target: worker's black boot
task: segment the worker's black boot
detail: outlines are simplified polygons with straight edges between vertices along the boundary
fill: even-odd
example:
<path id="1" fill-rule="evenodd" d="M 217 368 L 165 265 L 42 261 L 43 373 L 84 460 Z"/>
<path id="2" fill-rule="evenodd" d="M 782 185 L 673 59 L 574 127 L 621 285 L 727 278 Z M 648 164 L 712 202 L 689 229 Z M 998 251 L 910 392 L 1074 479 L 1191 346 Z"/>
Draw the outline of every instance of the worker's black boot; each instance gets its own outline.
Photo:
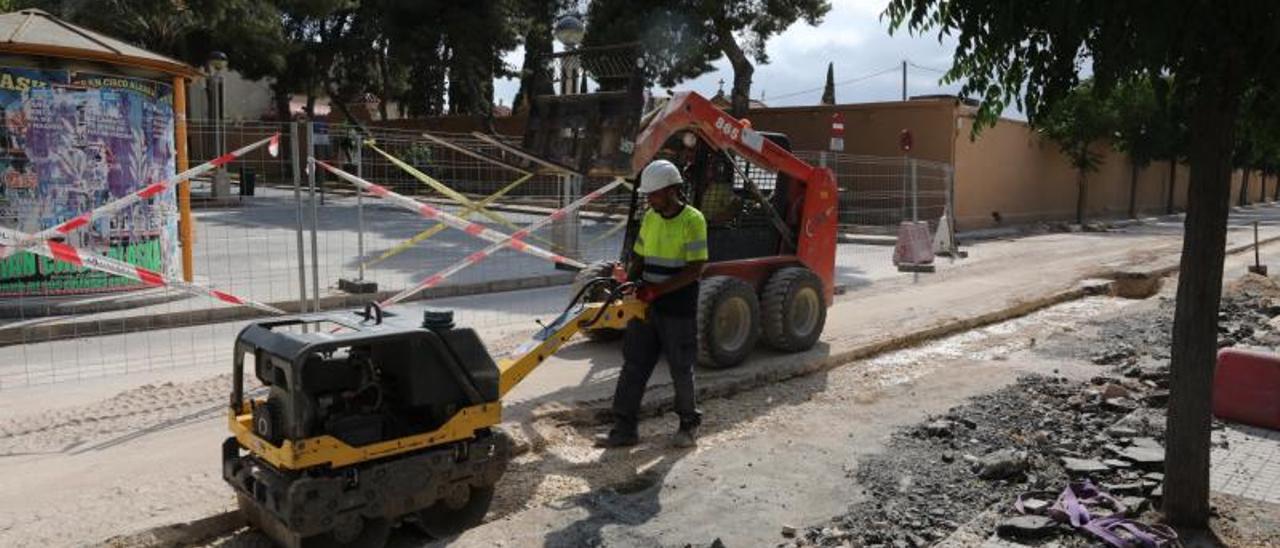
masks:
<path id="1" fill-rule="evenodd" d="M 607 434 L 600 434 L 595 436 L 595 447 L 631 447 L 640 442 L 640 435 L 635 428 L 627 428 L 621 425 L 614 425 Z"/>
<path id="2" fill-rule="evenodd" d="M 697 446 L 697 426 L 683 426 L 671 437 L 671 445 L 678 448 L 692 448 Z"/>
<path id="3" fill-rule="evenodd" d="M 595 436 L 595 447 L 631 447 L 640 442 L 640 426 L 635 419 L 621 414 L 613 417 L 613 428 L 609 429 L 609 433 Z"/>

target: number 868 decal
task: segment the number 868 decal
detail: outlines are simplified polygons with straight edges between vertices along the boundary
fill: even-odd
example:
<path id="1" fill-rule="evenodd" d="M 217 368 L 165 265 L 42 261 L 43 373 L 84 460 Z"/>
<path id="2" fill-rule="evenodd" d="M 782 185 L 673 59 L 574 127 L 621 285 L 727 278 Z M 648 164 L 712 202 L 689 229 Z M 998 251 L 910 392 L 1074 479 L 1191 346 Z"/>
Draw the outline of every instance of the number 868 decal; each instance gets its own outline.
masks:
<path id="1" fill-rule="evenodd" d="M 740 133 L 740 127 L 736 124 L 724 118 L 717 118 L 714 127 L 732 140 L 737 140 Z"/>

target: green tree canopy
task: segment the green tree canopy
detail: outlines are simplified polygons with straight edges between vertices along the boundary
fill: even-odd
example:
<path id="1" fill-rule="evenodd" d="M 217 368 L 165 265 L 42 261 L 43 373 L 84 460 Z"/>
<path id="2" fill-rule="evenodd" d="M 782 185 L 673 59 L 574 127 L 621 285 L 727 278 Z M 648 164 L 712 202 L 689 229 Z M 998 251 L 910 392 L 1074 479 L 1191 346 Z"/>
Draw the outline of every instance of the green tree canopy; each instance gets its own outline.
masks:
<path id="1" fill-rule="evenodd" d="M 329 96 L 334 106 L 346 114 L 345 104 L 372 93 L 381 100 L 381 115 L 387 116 L 386 101 L 398 100 L 414 115 L 452 113 L 490 115 L 493 98 L 493 79 L 510 74 L 501 57 L 517 45 L 520 18 L 512 0 L 474 0 L 466 3 L 439 0 L 125 0 L 18 0 L 13 7 L 39 7 L 70 21 L 203 67 L 214 50 L 226 53 L 233 69 L 250 79 L 269 79 L 278 113 L 288 112 L 289 98 L 296 93 L 307 97 L 306 112 L 310 115 L 319 96 Z"/>
<path id="2" fill-rule="evenodd" d="M 1171 135 L 1165 115 L 1160 111 L 1152 78 L 1137 78 L 1123 83 L 1114 90 L 1108 103 L 1115 119 L 1112 143 L 1115 149 L 1126 154 L 1130 161 L 1130 187 L 1128 212 L 1129 218 L 1137 218 L 1137 189 L 1140 172 L 1163 154 Z"/>
<path id="3" fill-rule="evenodd" d="M 284 35 L 276 3 L 270 0 L 190 0 L 183 2 L 168 0 L 16 0 L 11 2 L 13 9 L 37 7 L 68 21 L 170 56 L 196 66 L 206 66 L 212 51 L 222 51 L 235 60 L 237 70 L 251 79 L 274 75 L 285 66 Z"/>
<path id="4" fill-rule="evenodd" d="M 819 103 L 826 105 L 832 105 L 836 104 L 833 66 L 833 62 L 829 62 L 827 69 L 826 78 L 824 86 L 823 94 Z"/>
<path id="5" fill-rule="evenodd" d="M 1038 118 L 1035 126 L 1036 130 L 1055 142 L 1077 172 L 1077 189 L 1076 222 L 1083 225 L 1087 202 L 1087 178 L 1089 173 L 1096 172 L 1102 161 L 1102 154 L 1098 149 L 1099 141 L 1110 136 L 1116 124 L 1116 117 L 1111 105 L 1097 95 L 1090 82 L 1085 82 L 1062 97 L 1042 116 Z"/>
<path id="6" fill-rule="evenodd" d="M 685 80 L 696 77 L 714 69 L 712 63 L 723 56 L 715 46 L 715 39 L 707 32 L 705 22 L 697 18 L 690 2 L 674 0 L 594 0 L 588 6 L 584 47 L 597 47 L 637 42 L 641 43 L 645 58 L 645 75 L 649 81 L 663 87 L 672 87 Z"/>
<path id="7" fill-rule="evenodd" d="M 588 14 L 587 45 L 600 45 L 638 41 L 645 44 L 652 79 L 666 88 L 711 70 L 711 63 L 724 56 L 728 58 L 734 70 L 732 93 L 732 114 L 740 117 L 746 114 L 755 63 L 769 63 L 766 46 L 769 39 L 801 19 L 811 25 L 817 25 L 831 8 L 828 0 L 772 0 L 758 1 L 736 0 L 646 0 L 641 2 L 618 0 L 598 0 L 592 2 Z"/>

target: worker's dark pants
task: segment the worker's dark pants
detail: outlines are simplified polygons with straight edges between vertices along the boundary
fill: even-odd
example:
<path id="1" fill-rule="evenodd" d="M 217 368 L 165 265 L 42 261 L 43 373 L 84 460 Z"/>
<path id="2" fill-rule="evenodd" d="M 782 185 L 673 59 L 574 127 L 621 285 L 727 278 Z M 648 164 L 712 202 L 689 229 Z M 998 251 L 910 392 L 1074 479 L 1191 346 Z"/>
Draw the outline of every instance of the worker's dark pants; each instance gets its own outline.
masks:
<path id="1" fill-rule="evenodd" d="M 697 350 L 695 316 L 664 316 L 649 307 L 646 320 L 632 320 L 627 327 L 623 343 L 624 362 L 615 391 L 613 409 L 617 427 L 634 431 L 647 383 L 660 357 L 666 357 L 675 389 L 675 409 L 680 418 L 680 428 L 697 427 L 701 422 L 701 413 L 697 410 L 693 372 Z"/>

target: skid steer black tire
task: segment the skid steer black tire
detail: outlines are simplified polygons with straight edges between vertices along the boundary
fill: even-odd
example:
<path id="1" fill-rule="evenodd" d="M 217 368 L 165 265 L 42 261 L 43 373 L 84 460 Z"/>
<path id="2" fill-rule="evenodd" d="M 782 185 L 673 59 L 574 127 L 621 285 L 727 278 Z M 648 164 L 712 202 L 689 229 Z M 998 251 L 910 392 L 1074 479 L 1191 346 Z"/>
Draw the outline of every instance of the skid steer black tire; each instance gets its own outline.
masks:
<path id="1" fill-rule="evenodd" d="M 698 362 L 706 368 L 723 369 L 736 366 L 743 362 L 753 350 L 760 333 L 759 302 L 753 287 L 740 279 L 726 276 L 713 276 L 702 281 L 698 298 L 697 321 Z"/>
<path id="2" fill-rule="evenodd" d="M 800 352 L 812 348 L 822 333 L 825 324 L 826 310 L 822 281 L 814 272 L 804 267 L 786 267 L 773 273 L 766 283 L 762 295 L 761 311 L 764 343 L 781 352 Z"/>
<path id="3" fill-rule="evenodd" d="M 574 296 L 591 280 L 595 278 L 612 276 L 613 263 L 609 261 L 597 261 L 589 264 L 576 274 L 571 286 L 570 297 Z M 618 329 L 601 328 L 597 329 L 584 329 L 580 332 L 591 341 L 613 341 L 621 338 L 623 331 Z M 602 286 L 594 289 L 585 297 L 584 302 L 603 302 L 607 296 L 606 288 Z"/>

